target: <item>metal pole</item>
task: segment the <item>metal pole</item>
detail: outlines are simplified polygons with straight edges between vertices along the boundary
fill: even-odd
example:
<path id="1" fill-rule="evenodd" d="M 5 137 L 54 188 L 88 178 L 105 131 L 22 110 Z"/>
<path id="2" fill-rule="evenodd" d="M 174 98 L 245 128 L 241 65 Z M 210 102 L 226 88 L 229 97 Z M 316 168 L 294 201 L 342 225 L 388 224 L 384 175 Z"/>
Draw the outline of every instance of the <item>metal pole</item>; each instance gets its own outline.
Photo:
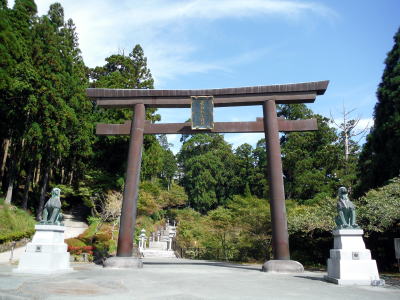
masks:
<path id="1" fill-rule="evenodd" d="M 144 104 L 136 104 L 134 108 L 134 113 L 131 125 L 130 141 L 128 155 L 128 162 L 127 166 L 126 177 L 120 221 L 120 226 L 118 239 L 117 256 L 122 257 L 132 257 L 133 239 L 135 229 L 138 193 L 140 174 L 144 127 L 145 119 L 145 108 Z"/>
<path id="2" fill-rule="evenodd" d="M 268 170 L 269 192 L 272 230 L 272 241 L 274 260 L 289 260 L 290 258 L 286 211 L 284 189 L 281 154 L 277 114 L 275 101 L 269 100 L 263 104 L 265 137 L 267 149 L 268 165 Z"/>

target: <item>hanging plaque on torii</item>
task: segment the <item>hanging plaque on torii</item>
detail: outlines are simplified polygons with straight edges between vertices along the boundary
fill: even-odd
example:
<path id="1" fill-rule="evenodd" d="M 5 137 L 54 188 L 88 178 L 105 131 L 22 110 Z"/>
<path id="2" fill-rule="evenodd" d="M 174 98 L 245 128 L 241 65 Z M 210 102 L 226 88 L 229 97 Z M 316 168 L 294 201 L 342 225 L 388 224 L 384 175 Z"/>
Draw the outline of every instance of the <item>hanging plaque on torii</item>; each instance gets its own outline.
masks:
<path id="1" fill-rule="evenodd" d="M 87 95 L 96 101 L 98 106 L 106 108 L 129 108 L 134 109 L 133 121 L 127 121 L 123 124 L 97 124 L 96 133 L 100 135 L 130 135 L 127 169 L 121 214 L 117 253 L 118 257 L 128 257 L 132 256 L 134 230 L 136 221 L 136 214 L 143 134 L 192 134 L 204 132 L 227 133 L 264 132 L 265 136 L 268 162 L 267 167 L 272 234 L 272 242 L 274 261 L 265 262 L 264 267 L 274 265 L 276 261 L 284 263 L 290 260 L 289 243 L 286 213 L 279 131 L 302 131 L 317 130 L 317 123 L 315 119 L 303 120 L 288 120 L 277 117 L 276 104 L 313 103 L 318 95 L 323 95 L 330 81 L 317 81 L 304 83 L 220 89 L 192 90 L 151 90 L 129 89 L 87 89 Z M 237 106 L 247 106 L 260 104 L 263 108 L 263 117 L 249 122 L 213 122 L 212 107 Z M 164 108 L 187 108 L 192 107 L 192 122 L 184 123 L 153 124 L 145 121 L 145 107 Z"/>
<path id="2" fill-rule="evenodd" d="M 214 105 L 212 96 L 192 96 L 191 99 L 192 100 L 191 107 L 192 118 L 191 119 L 192 124 L 191 128 L 194 129 L 201 130 L 214 129 L 213 114 L 213 109 Z"/>

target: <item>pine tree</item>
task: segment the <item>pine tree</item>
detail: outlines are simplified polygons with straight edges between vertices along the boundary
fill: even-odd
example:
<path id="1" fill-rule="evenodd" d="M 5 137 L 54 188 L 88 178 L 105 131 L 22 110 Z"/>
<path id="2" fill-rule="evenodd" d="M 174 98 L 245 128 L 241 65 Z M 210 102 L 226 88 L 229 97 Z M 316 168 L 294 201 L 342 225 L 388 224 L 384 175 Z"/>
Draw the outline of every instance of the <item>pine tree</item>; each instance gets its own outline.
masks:
<path id="1" fill-rule="evenodd" d="M 359 170 L 360 184 L 358 190 L 358 194 L 360 195 L 370 189 L 381 186 L 388 180 L 400 174 L 400 157 L 399 153 L 400 137 L 400 27 L 394 37 L 394 45 L 391 51 L 389 52 L 385 61 L 386 66 L 382 76 L 382 80 L 378 87 L 377 94 L 378 101 L 375 106 L 374 113 L 374 125 L 367 137 L 367 141 L 363 148 L 359 162 Z"/>

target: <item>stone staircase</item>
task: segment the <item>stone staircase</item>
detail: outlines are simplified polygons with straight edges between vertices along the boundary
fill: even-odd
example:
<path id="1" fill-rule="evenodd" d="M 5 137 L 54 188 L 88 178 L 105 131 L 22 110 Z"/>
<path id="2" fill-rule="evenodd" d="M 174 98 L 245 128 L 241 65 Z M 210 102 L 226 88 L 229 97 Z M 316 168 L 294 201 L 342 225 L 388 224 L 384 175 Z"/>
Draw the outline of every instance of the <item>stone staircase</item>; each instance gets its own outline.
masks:
<path id="1" fill-rule="evenodd" d="M 140 252 L 144 258 L 170 258 L 172 259 L 177 258 L 174 252 L 171 247 L 172 239 L 176 234 L 176 225 L 170 225 L 168 221 L 164 228 L 156 232 L 153 232 L 149 238 L 147 238 L 144 228 L 140 236 L 139 249 Z"/>
<path id="2" fill-rule="evenodd" d="M 173 250 L 163 250 L 151 249 L 147 248 L 149 249 L 145 249 L 142 251 L 141 252 L 144 258 L 177 258 Z"/>

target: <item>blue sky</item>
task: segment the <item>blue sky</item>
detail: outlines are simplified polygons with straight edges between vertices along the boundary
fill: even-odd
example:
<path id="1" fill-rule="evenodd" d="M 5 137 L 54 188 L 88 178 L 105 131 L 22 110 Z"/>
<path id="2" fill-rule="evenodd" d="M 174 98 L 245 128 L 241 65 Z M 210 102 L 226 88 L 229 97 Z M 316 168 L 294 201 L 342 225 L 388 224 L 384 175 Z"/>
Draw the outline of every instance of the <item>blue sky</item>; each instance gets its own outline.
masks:
<path id="1" fill-rule="evenodd" d="M 313 111 L 329 117 L 330 111 L 335 118 L 340 118 L 343 105 L 349 110 L 356 109 L 352 116 L 361 118 L 361 127 L 370 122 L 376 100 L 375 92 L 381 78 L 386 55 L 393 45 L 393 36 L 400 24 L 400 0 L 298 1 L 248 0 L 191 0 L 183 1 L 161 0 L 122 1 L 102 0 L 60 0 L 67 18 L 72 18 L 76 24 L 84 62 L 91 67 L 104 64 L 104 57 L 123 51 L 127 54 L 137 42 L 142 45 L 155 81 L 155 88 L 166 89 L 196 89 L 278 84 L 325 80 L 330 80 L 326 95 L 318 97 L 316 103 L 308 105 Z M 215 121 L 249 121 L 263 115 L 261 107 L 220 108 L 215 111 Z M 188 109 L 161 109 L 162 122 L 182 122 L 191 116 Z M 226 134 L 226 140 L 236 146 L 246 142 L 254 145 L 263 134 Z M 37 0 L 40 15 L 46 13 L 51 1 Z M 169 141 L 175 144 L 174 151 L 179 149 L 179 136 L 169 136 Z"/>

